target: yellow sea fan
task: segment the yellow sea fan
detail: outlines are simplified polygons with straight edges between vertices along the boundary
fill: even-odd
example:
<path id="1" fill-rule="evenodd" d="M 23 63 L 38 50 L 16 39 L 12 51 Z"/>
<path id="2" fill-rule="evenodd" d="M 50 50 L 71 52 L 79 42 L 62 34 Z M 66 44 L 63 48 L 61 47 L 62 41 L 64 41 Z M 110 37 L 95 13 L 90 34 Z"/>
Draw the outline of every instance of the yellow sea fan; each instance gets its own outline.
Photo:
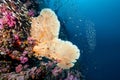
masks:
<path id="1" fill-rule="evenodd" d="M 78 47 L 72 44 L 72 43 L 68 41 L 64 41 L 59 39 L 55 39 L 51 42 L 50 53 L 52 50 L 51 56 L 60 61 L 58 64 L 58 66 L 64 68 L 64 69 L 68 68 L 73 67 L 74 64 L 79 57 L 80 56 L 80 52 L 78 48 L 76 48 Z"/>
<path id="2" fill-rule="evenodd" d="M 74 64 L 79 57 L 80 56 L 80 52 L 78 48 L 76 48 L 78 47 L 74 45 L 70 42 L 68 41 L 64 41 L 56 38 L 52 40 L 44 43 L 40 43 L 33 48 L 33 50 L 37 53 L 34 55 L 39 56 L 44 57 L 44 56 L 50 59 L 54 59 L 59 60 L 58 66 L 62 68 L 67 69 L 74 66 Z"/>
<path id="3" fill-rule="evenodd" d="M 31 36 L 38 41 L 41 42 L 48 40 L 52 40 L 53 38 L 58 37 L 60 26 L 60 24 L 56 15 L 51 9 L 43 9 L 38 17 L 32 18 L 31 32 Z"/>
<path id="4" fill-rule="evenodd" d="M 38 57 L 46 57 L 50 59 L 60 60 L 59 61 L 58 66 L 64 69 L 67 69 L 74 66 L 74 64 L 79 57 L 80 56 L 80 52 L 76 45 L 74 45 L 70 42 L 68 41 L 64 41 L 60 39 L 58 39 L 59 32 L 60 26 L 60 24 L 57 17 L 53 11 L 49 9 L 43 9 L 38 17 L 32 19 L 32 21 L 31 36 L 39 42 L 34 46 L 33 51 L 35 52 L 35 56 Z"/>

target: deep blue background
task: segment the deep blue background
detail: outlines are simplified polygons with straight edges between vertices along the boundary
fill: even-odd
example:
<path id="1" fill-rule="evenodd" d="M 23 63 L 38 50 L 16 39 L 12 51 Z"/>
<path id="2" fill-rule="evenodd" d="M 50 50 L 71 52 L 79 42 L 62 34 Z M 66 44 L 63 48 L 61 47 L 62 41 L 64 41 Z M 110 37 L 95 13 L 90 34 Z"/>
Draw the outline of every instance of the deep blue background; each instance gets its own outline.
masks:
<path id="1" fill-rule="evenodd" d="M 79 60 L 80 64 L 79 68 L 80 68 L 83 73 L 86 77 L 86 80 L 120 80 L 120 1 L 118 0 L 56 0 L 56 1 L 60 1 L 59 4 L 56 2 L 55 6 L 54 4 L 53 6 L 55 0 L 42 0 L 46 2 L 43 2 L 48 6 L 43 6 L 45 7 L 49 7 L 55 11 L 62 23 L 64 23 L 65 28 L 70 41 L 71 41 L 78 46 L 81 50 L 81 56 Z M 86 42 L 87 42 L 84 33 L 84 28 L 83 28 L 86 23 L 85 22 L 86 19 L 88 19 L 92 21 L 94 23 L 96 32 L 96 47 L 94 51 L 90 52 L 87 51 Z M 76 26 L 78 26 L 81 28 L 76 28 Z M 47 4 L 47 1 L 51 1 L 49 2 Z M 63 3 L 64 3 L 64 5 L 60 5 Z M 83 20 L 81 23 L 81 19 Z M 82 35 L 80 34 L 81 32 L 82 34 Z M 77 36 L 74 35 L 77 34 Z M 83 34 L 82 32 L 83 30 Z"/>

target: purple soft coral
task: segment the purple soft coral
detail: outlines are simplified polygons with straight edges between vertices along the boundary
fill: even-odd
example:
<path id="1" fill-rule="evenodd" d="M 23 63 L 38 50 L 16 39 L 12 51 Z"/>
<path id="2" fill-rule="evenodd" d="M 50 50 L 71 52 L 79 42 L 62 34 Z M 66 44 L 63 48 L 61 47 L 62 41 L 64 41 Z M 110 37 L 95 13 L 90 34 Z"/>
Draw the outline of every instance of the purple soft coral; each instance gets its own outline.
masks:
<path id="1" fill-rule="evenodd" d="M 28 60 L 28 58 L 23 56 L 21 56 L 20 59 L 21 63 L 23 63 L 23 64 L 27 62 Z"/>
<path id="2" fill-rule="evenodd" d="M 64 80 L 78 80 L 78 78 L 70 73 L 69 71 L 68 74 L 68 75 L 66 79 Z"/>
<path id="3" fill-rule="evenodd" d="M 28 15 L 32 17 L 34 16 L 35 12 L 32 8 L 30 11 L 29 9 Z"/>

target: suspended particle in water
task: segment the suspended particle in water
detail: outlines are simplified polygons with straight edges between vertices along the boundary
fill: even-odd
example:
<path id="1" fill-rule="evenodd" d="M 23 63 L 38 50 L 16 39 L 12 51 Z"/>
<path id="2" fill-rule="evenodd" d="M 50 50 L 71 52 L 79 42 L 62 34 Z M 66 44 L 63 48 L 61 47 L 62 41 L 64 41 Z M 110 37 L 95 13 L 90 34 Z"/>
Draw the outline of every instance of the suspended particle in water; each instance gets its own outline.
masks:
<path id="1" fill-rule="evenodd" d="M 97 68 L 95 65 L 94 69 L 96 70 Z"/>
<path id="2" fill-rule="evenodd" d="M 79 26 L 76 26 L 76 28 L 79 28 Z"/>
<path id="3" fill-rule="evenodd" d="M 86 70 L 89 70 L 89 68 L 86 68 Z"/>
<path id="4" fill-rule="evenodd" d="M 65 21 L 63 20 L 64 25 L 65 23 Z"/>
<path id="5" fill-rule="evenodd" d="M 95 49 L 96 43 L 96 31 L 94 25 L 94 23 L 92 21 L 86 20 L 85 25 L 86 30 L 85 28 L 86 32 L 86 36 L 88 45 L 91 51 L 93 51 Z"/>
<path id="6" fill-rule="evenodd" d="M 72 17 L 69 17 L 69 19 L 72 19 Z"/>
<path id="7" fill-rule="evenodd" d="M 77 37 L 79 35 L 76 34 L 73 36 Z"/>
<path id="8" fill-rule="evenodd" d="M 80 23 L 82 20 L 83 19 L 79 19 Z"/>

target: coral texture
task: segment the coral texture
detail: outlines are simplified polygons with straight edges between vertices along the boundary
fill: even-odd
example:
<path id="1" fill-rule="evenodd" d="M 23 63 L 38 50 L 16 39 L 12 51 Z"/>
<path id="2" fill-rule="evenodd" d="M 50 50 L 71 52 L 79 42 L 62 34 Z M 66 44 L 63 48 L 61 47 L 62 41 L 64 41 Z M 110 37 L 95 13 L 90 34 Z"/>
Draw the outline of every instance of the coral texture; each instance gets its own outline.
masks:
<path id="1" fill-rule="evenodd" d="M 74 66 L 74 64 L 79 57 L 80 56 L 80 52 L 76 45 L 74 45 L 70 42 L 68 41 L 64 41 L 58 38 L 60 26 L 60 23 L 55 13 L 50 9 L 43 9 L 38 17 L 36 17 L 32 19 L 31 33 L 32 39 L 33 37 L 36 41 L 36 44 L 33 49 L 34 53 L 35 51 L 35 56 L 38 57 L 46 57 L 50 59 L 53 59 L 58 61 L 58 66 L 64 69 L 68 69 Z"/>

